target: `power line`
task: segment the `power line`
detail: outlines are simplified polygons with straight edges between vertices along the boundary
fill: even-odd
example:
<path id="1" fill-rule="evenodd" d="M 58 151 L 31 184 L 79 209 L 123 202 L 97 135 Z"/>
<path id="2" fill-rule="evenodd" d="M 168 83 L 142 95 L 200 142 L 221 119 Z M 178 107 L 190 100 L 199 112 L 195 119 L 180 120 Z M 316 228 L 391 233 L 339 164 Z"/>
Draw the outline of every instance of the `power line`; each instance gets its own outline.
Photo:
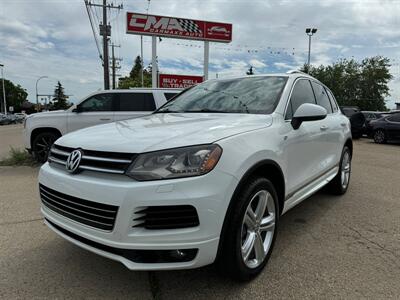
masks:
<path id="1" fill-rule="evenodd" d="M 109 38 L 111 35 L 111 27 L 110 22 L 107 21 L 108 13 L 113 9 L 117 9 L 119 10 L 123 8 L 122 5 L 107 4 L 107 0 L 102 0 L 102 4 L 94 3 L 89 0 L 85 0 L 85 4 L 87 9 L 89 7 L 93 7 L 99 23 L 99 33 L 102 37 L 103 43 L 103 57 L 104 83 L 104 90 L 108 90 L 110 86 L 109 61 L 109 57 L 108 48 Z M 97 8 L 102 8 L 102 22 L 100 22 L 100 18 L 97 14 Z M 92 30 L 94 31 L 93 26 L 91 21 Z M 89 12 L 89 19 L 91 19 Z"/>
<path id="2" fill-rule="evenodd" d="M 102 62 L 103 60 L 102 55 L 100 50 L 99 43 L 97 38 L 95 29 L 92 18 L 91 14 L 89 10 L 88 1 L 86 0 L 84 0 L 86 9 L 90 23 L 94 39 L 95 39 L 96 48 L 97 48 L 99 56 L 101 60 Z"/>

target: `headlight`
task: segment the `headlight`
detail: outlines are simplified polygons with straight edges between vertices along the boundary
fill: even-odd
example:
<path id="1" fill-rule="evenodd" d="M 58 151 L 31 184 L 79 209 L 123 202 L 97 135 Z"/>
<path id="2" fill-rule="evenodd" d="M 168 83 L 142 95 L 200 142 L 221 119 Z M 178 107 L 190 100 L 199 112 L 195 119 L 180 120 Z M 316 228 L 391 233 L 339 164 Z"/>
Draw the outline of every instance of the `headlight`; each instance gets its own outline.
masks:
<path id="1" fill-rule="evenodd" d="M 188 177 L 202 175 L 211 171 L 217 163 L 222 153 L 222 149 L 217 144 L 212 144 L 210 145 L 205 145 L 177 148 L 153 152 L 141 154 L 138 156 L 126 172 L 127 175 L 139 181 L 154 180 Z"/>

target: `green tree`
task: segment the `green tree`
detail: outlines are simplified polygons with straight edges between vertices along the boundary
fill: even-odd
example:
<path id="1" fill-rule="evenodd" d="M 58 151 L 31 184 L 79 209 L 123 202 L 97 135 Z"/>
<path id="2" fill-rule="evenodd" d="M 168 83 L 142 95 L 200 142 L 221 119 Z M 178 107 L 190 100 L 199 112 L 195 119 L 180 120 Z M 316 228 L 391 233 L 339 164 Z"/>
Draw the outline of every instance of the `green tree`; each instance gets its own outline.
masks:
<path id="1" fill-rule="evenodd" d="M 13 106 L 15 112 L 19 112 L 21 110 L 21 106 L 23 102 L 27 100 L 27 95 L 28 95 L 26 91 L 23 87 L 18 84 L 13 84 L 10 80 L 4 79 L 4 84 L 6 97 L 7 111 L 10 106 Z M 1 111 L 4 111 L 3 90 L 3 83 L 1 79 L 0 81 L 0 91 L 1 107 Z"/>
<path id="2" fill-rule="evenodd" d="M 359 90 L 360 97 L 359 102 L 359 107 L 365 107 L 370 110 L 372 106 L 377 110 L 386 110 L 385 97 L 390 96 L 388 82 L 393 78 L 389 70 L 390 64 L 390 60 L 387 58 L 379 56 L 375 57 L 369 58 L 364 59 L 361 63 L 361 70 L 360 75 L 362 79 L 360 83 Z"/>
<path id="3" fill-rule="evenodd" d="M 331 65 L 325 66 L 321 65 L 316 67 L 304 65 L 301 69 L 304 72 L 308 73 L 322 82 L 330 88 L 334 94 L 340 106 L 357 106 L 364 110 L 386 110 L 385 101 L 385 97 L 389 96 L 389 89 L 388 84 L 392 77 L 389 71 L 390 63 L 389 59 L 381 56 L 375 57 L 367 58 L 359 62 L 353 59 L 349 60 L 343 59 L 336 62 Z"/>
<path id="4" fill-rule="evenodd" d="M 66 109 L 70 107 L 72 105 L 67 101 L 68 97 L 68 96 L 65 95 L 63 86 L 62 85 L 60 82 L 59 80 L 55 88 L 53 97 L 52 102 L 52 106 L 51 108 L 55 110 Z"/>
<path id="5" fill-rule="evenodd" d="M 129 74 L 129 76 L 119 78 L 119 82 L 118 87 L 120 89 L 127 89 L 133 87 L 142 87 L 141 74 L 141 60 L 140 56 L 137 56 L 134 62 L 134 64 Z M 143 70 L 143 77 L 144 87 L 151 87 L 152 79 L 151 67 L 149 66 Z"/>

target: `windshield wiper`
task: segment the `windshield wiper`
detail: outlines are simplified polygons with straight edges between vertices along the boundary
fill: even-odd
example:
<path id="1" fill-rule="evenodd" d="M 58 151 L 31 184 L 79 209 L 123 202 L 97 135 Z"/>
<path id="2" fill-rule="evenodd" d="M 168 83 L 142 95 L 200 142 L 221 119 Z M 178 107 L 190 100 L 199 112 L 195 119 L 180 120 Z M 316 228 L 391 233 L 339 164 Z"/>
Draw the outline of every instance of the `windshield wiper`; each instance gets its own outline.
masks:
<path id="1" fill-rule="evenodd" d="M 187 113 L 229 113 L 228 111 L 218 110 L 216 110 L 204 108 L 205 109 L 193 110 L 185 110 L 182 112 Z"/>
<path id="2" fill-rule="evenodd" d="M 162 109 L 164 110 L 160 110 L 153 112 L 153 114 L 162 113 L 180 113 L 183 111 L 179 111 L 167 109 Z"/>

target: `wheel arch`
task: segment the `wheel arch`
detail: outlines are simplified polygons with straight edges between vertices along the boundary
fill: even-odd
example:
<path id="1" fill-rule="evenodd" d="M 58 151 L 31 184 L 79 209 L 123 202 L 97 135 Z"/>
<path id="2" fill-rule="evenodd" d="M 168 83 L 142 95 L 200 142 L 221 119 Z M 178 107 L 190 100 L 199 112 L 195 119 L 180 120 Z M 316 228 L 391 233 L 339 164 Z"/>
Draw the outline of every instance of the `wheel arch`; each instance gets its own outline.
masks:
<path id="1" fill-rule="evenodd" d="M 30 145 L 32 150 L 33 148 L 33 142 L 37 135 L 38 135 L 41 133 L 47 132 L 51 132 L 57 134 L 58 136 L 62 136 L 62 133 L 57 128 L 51 127 L 41 127 L 37 128 L 34 128 L 36 129 L 32 130 L 30 138 Z"/>
<path id="2" fill-rule="evenodd" d="M 351 138 L 348 138 L 346 141 L 344 146 L 345 146 L 349 147 L 350 151 L 351 158 L 353 155 L 353 143 Z"/>
<path id="3" fill-rule="evenodd" d="M 278 195 L 279 209 L 279 214 L 282 214 L 285 198 L 285 180 L 284 175 L 281 168 L 278 163 L 272 160 L 267 159 L 258 162 L 248 169 L 244 174 L 237 185 L 233 194 L 224 218 L 222 229 L 220 234 L 220 238 L 216 261 L 220 256 L 222 252 L 223 254 L 224 235 L 229 225 L 229 217 L 234 206 L 234 200 L 249 179 L 254 176 L 261 176 L 266 178 L 270 180 L 274 186 Z"/>

